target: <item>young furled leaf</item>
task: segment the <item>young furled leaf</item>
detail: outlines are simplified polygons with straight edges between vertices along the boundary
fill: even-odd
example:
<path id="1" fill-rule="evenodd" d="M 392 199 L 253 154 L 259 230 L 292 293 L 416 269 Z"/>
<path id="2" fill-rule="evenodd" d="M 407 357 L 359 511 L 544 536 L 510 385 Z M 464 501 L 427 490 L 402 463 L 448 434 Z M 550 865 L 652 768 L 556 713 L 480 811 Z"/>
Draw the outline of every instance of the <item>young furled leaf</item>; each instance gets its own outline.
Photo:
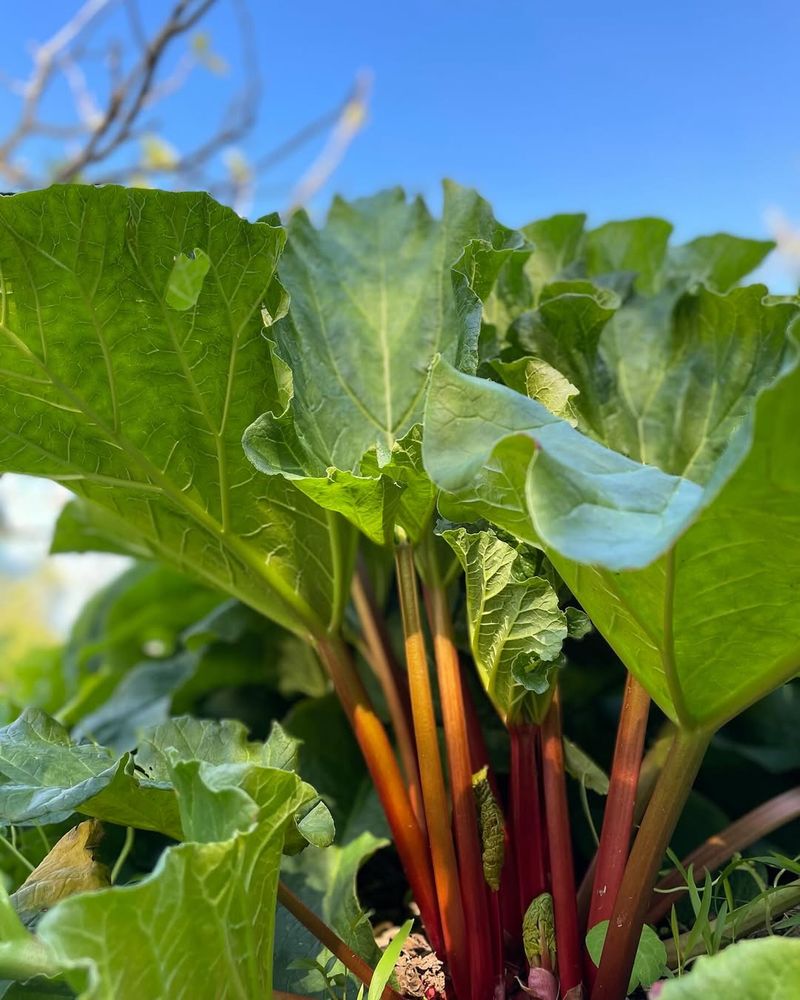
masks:
<path id="1" fill-rule="evenodd" d="M 482 858 L 484 877 L 491 890 L 495 892 L 499 890 L 502 871 L 505 858 L 505 825 L 502 808 L 495 798 L 488 777 L 488 767 L 484 767 L 472 777 L 472 784 L 477 806 L 482 848 Z"/>
<path id="2" fill-rule="evenodd" d="M 549 691 L 552 670 L 558 665 L 563 642 L 568 633 L 566 614 L 559 607 L 557 595 L 548 580 L 534 574 L 515 548 L 489 531 L 471 531 L 459 526 L 440 532 L 456 554 L 466 574 L 467 619 L 471 647 L 479 675 L 489 696 L 502 718 L 508 723 L 541 718 L 550 700 L 536 697 Z"/>

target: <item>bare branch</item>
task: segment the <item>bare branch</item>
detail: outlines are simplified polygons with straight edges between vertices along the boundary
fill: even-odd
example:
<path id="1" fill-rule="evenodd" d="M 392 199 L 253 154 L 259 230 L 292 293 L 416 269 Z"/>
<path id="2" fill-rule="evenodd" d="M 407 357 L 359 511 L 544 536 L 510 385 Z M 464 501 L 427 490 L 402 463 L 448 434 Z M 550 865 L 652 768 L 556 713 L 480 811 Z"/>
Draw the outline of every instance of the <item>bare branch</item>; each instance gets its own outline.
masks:
<path id="1" fill-rule="evenodd" d="M 197 44 L 173 58 L 178 41 L 186 38 L 219 0 L 171 0 L 154 30 L 147 28 L 139 0 L 86 0 L 74 16 L 33 53 L 30 77 L 16 85 L 5 81 L 5 86 L 18 92 L 22 103 L 16 124 L 0 141 L 0 173 L 18 190 L 86 178 L 96 183 L 134 182 L 206 189 L 233 204 L 241 212 L 249 210 L 259 178 L 321 136 L 328 136 L 323 148 L 292 194 L 292 206 L 308 200 L 330 177 L 365 120 L 369 88 L 369 77 L 361 75 L 342 103 L 299 128 L 292 136 L 262 153 L 247 157 L 239 147 L 256 126 L 261 90 L 256 33 L 246 0 L 224 0 L 231 6 L 238 26 L 239 44 L 236 61 L 244 80 L 227 104 L 218 127 L 201 134 L 191 148 L 175 149 L 154 115 L 171 96 L 181 91 L 194 71 L 204 66 L 214 72 L 225 60 Z M 45 93 L 59 77 L 68 85 L 74 104 L 72 120 L 44 120 L 41 114 Z M 60 164 L 54 172 L 40 174 L 24 157 L 26 142 L 37 137 L 57 144 L 49 160 Z M 102 16 L 117 11 L 110 30 L 98 36 L 96 30 Z M 120 30 L 126 37 L 106 37 Z M 161 147 L 168 155 L 154 155 Z"/>
<path id="2" fill-rule="evenodd" d="M 314 162 L 298 183 L 291 197 L 289 211 L 293 211 L 307 204 L 328 180 L 340 163 L 355 137 L 365 124 L 369 96 L 371 89 L 372 79 L 370 74 L 364 72 L 359 75 L 353 92 L 343 108 L 322 151 Z"/>

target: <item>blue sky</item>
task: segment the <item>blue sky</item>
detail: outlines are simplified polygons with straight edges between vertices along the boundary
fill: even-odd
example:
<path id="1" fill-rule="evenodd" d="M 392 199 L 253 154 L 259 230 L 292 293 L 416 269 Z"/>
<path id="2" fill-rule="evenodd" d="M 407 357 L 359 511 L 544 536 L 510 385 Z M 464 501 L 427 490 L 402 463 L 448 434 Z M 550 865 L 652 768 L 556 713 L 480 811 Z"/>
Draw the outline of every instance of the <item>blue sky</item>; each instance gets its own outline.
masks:
<path id="1" fill-rule="evenodd" d="M 265 84 L 263 108 L 251 150 L 267 148 L 340 98 L 359 69 L 371 68 L 375 79 L 369 126 L 357 139 L 323 200 L 335 189 L 353 197 L 397 182 L 437 203 L 440 177 L 448 176 L 481 189 L 503 221 L 515 225 L 555 211 L 587 210 L 594 222 L 639 214 L 659 214 L 674 221 L 679 239 L 723 228 L 750 236 L 767 233 L 765 214 L 773 205 L 800 220 L 800 112 L 797 52 L 800 6 L 790 0 L 709 0 L 654 2 L 520 2 L 508 0 L 370 2 L 298 0 L 289 3 L 249 0 Z M 12 76 L 25 70 L 27 42 L 47 37 L 78 5 L 76 0 L 37 0 L 14 7 L 14 18 L 5 22 L 1 68 Z M 220 82 L 202 73 L 172 104 L 167 135 L 180 146 L 220 104 Z M 307 149 L 262 186 L 258 209 L 281 208 L 290 181 L 306 166 L 312 152 Z M 207 21 L 215 46 L 225 55 L 235 55 L 236 44 L 228 0 Z M 0 94 L 0 131 L 9 114 L 9 98 Z M 163 8 L 167 0 L 143 0 L 149 16 Z"/>

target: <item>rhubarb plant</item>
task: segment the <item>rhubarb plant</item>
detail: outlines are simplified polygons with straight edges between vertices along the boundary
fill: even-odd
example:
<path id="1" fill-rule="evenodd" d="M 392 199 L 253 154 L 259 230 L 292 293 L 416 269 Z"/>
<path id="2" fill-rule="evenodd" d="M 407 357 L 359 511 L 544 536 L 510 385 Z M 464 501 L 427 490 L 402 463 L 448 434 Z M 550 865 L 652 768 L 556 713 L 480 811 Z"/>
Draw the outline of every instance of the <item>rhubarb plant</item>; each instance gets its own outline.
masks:
<path id="1" fill-rule="evenodd" d="M 53 551 L 121 551 L 140 562 L 88 604 L 58 662 L 62 685 L 0 729 L 0 820 L 14 830 L 52 829 L 84 844 L 81 865 L 99 865 L 77 819 L 125 840 L 107 879 L 74 879 L 25 927 L 11 897 L 1 903 L 0 975 L 84 997 L 280 996 L 280 990 L 355 996 L 354 982 L 390 1000 L 401 990 L 462 1000 L 515 996 L 618 1000 L 667 972 L 652 890 L 704 753 L 716 730 L 796 675 L 800 661 L 800 477 L 792 429 L 799 419 L 800 377 L 792 331 L 799 302 L 739 283 L 765 257 L 769 244 L 719 235 L 672 247 L 668 224 L 650 218 L 586 229 L 584 216 L 557 216 L 511 231 L 475 192 L 447 182 L 440 220 L 398 190 L 335 205 L 320 227 L 303 214 L 248 223 L 204 195 L 72 186 L 0 199 L 0 470 L 51 477 L 78 495 L 60 518 Z M 616 654 L 625 689 L 609 777 L 570 741 L 570 682 L 592 629 Z M 421 959 L 397 941 L 382 960 L 359 897 L 362 878 L 388 841 L 394 845 L 428 951 Z M 797 795 L 785 794 L 753 810 L 730 829 L 731 852 L 701 844 L 690 861 L 712 867 L 799 814 Z M 591 826 L 587 786 L 607 797 L 595 860 L 576 869 L 573 773 Z M 120 886 L 134 836 L 156 853 L 145 878 Z M 263 736 L 276 719 L 267 742 L 251 741 L 241 723 L 211 721 L 234 705 Z M 670 729 L 645 755 L 649 718 L 660 712 Z M 230 692 L 268 685 L 264 705 Z M 44 867 L 62 872 L 58 844 Z"/>

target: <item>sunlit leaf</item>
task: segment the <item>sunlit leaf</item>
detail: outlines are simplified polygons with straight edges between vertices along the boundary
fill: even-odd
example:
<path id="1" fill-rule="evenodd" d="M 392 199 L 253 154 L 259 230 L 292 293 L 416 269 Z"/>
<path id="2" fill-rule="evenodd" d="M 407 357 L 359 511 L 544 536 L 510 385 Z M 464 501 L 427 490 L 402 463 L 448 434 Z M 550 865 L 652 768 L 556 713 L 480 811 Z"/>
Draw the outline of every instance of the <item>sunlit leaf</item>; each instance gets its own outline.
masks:
<path id="1" fill-rule="evenodd" d="M 282 478 L 258 478 L 241 451 L 241 432 L 266 407 L 282 399 L 260 326 L 286 311 L 285 294 L 274 276 L 285 234 L 267 222 L 249 224 L 204 195 L 72 186 L 4 198 L 0 202 L 0 368 L 2 372 L 0 468 L 53 478 L 123 521 L 128 535 L 159 558 L 226 591 L 301 634 L 317 633 L 338 621 L 349 582 L 349 543 L 345 529 L 334 530 L 335 515 L 322 513 Z M 200 263 L 199 248 L 209 264 L 202 286 L 176 300 L 175 261 L 192 252 Z"/>

